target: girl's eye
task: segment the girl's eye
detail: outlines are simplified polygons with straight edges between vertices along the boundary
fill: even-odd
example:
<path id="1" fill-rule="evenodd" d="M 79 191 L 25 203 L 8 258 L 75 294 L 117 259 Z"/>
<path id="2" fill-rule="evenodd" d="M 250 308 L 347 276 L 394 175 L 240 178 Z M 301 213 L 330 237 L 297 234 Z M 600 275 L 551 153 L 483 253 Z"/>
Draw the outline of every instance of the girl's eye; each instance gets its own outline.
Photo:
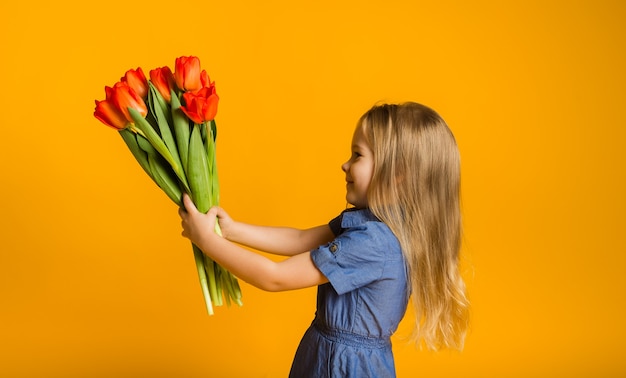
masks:
<path id="1" fill-rule="evenodd" d="M 356 158 L 363 156 L 361 154 L 357 152 L 353 152 L 353 157 Z"/>

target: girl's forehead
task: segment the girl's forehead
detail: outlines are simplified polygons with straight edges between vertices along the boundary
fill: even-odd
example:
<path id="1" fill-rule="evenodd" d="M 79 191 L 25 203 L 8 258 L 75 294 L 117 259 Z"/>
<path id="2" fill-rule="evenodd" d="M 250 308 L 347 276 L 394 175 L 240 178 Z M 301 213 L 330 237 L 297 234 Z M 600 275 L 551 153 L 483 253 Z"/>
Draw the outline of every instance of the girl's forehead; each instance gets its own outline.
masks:
<path id="1" fill-rule="evenodd" d="M 365 133 L 363 125 L 360 125 L 355 128 L 352 139 L 352 143 L 355 144 L 358 142 L 363 141 L 367 138 L 365 138 Z"/>
<path id="2" fill-rule="evenodd" d="M 352 140 L 352 147 L 370 148 L 370 144 L 366 134 L 365 129 L 362 124 L 355 129 Z"/>

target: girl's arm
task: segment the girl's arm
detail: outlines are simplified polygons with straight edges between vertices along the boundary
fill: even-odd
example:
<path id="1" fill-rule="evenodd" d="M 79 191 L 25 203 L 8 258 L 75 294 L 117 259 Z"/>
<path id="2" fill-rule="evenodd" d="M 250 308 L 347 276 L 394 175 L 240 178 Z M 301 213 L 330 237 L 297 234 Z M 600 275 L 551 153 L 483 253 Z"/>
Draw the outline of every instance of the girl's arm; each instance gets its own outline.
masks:
<path id="1" fill-rule="evenodd" d="M 325 244 L 333 240 L 334 236 L 328 225 L 323 225 L 303 230 L 294 228 L 284 227 L 259 226 L 235 221 L 222 209 L 218 207 L 215 210 L 220 223 L 220 227 L 222 231 L 223 237 L 233 242 L 247 246 L 254 249 L 278 255 L 290 256 L 309 251 L 323 244 Z"/>
<path id="2" fill-rule="evenodd" d="M 188 196 L 184 196 L 183 200 L 186 210 L 178 210 L 182 220 L 183 231 L 182 235 L 188 238 L 206 254 L 219 264 L 241 279 L 263 290 L 272 291 L 283 291 L 315 286 L 329 281 L 319 270 L 310 258 L 310 252 L 304 252 L 296 254 L 280 262 L 276 262 L 239 246 L 219 236 L 213 231 L 218 214 L 220 210 L 214 207 L 206 214 L 202 214 L 197 210 Z M 288 235 L 287 239 L 293 238 L 293 231 L 282 230 L 275 230 L 274 235 Z M 309 231 L 315 234 L 325 234 L 318 229 L 317 231 Z M 252 233 L 262 230 L 253 227 Z M 240 240 L 246 240 L 246 237 L 239 237 Z M 258 239 L 253 236 L 252 241 Z"/>

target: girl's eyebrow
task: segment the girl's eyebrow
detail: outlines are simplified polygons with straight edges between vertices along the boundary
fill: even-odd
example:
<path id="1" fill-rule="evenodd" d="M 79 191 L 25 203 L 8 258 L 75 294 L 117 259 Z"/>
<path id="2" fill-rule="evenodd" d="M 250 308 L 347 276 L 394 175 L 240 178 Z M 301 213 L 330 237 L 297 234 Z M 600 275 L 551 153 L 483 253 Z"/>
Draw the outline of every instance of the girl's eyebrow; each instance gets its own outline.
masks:
<path id="1" fill-rule="evenodd" d="M 370 149 L 369 145 L 368 145 L 364 142 L 359 144 L 358 143 L 352 144 L 352 148 L 353 150 L 358 149 L 363 149 L 368 150 Z"/>

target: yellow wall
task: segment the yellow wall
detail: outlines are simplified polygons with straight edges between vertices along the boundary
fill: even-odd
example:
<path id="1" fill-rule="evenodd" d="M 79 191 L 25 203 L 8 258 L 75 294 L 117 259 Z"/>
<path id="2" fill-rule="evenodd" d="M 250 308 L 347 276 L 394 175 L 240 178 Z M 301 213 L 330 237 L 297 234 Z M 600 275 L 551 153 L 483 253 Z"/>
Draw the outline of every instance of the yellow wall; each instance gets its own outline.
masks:
<path id="1" fill-rule="evenodd" d="M 464 353 L 422 353 L 394 338 L 399 377 L 617 377 L 626 374 L 624 306 L 626 283 L 625 201 L 626 5 L 623 1 L 332 1 L 304 2 L 128 1 L 86 2 L 37 0 L 33 3 L 12 1 L 0 4 L 0 104 L 0 377 L 285 377 L 298 341 L 314 314 L 314 289 L 272 295 L 243 284 L 244 308 L 219 308 L 213 317 L 206 316 L 188 242 L 182 238 L 175 206 L 147 179 L 116 134 L 92 117 L 94 101 L 129 68 L 172 65 L 176 56 L 196 54 L 217 84 L 220 95 L 218 153 L 224 206 L 238 219 L 277 225 L 311 226 L 325 222 L 345 207 L 342 162 L 348 157 L 350 137 L 357 118 L 375 102 L 414 100 L 438 109 L 456 134 L 462 154 L 465 233 L 465 269 L 473 305 L 473 325 Z"/>

